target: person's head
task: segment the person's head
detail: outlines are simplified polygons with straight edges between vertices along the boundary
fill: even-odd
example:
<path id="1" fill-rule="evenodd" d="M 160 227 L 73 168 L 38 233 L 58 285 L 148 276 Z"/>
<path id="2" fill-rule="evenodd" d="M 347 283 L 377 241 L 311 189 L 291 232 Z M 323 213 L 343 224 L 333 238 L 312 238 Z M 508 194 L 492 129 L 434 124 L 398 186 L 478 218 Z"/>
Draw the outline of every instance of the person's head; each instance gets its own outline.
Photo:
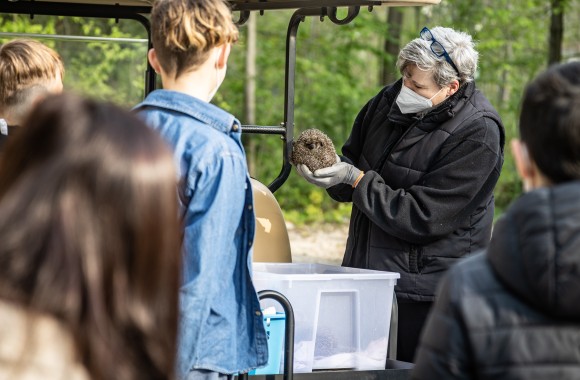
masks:
<path id="1" fill-rule="evenodd" d="M 231 11 L 223 0 L 157 0 L 154 4 L 151 12 L 152 38 L 153 49 L 149 53 L 149 59 L 154 69 L 161 74 L 163 79 L 175 80 L 183 75 L 199 69 L 205 65 L 209 65 L 216 72 L 213 87 L 217 89 L 225 77 L 230 47 L 233 42 L 237 41 L 238 31 L 232 19 Z"/>
<path id="2" fill-rule="evenodd" d="M 541 74 L 528 85 L 524 93 L 519 122 L 520 139 L 512 142 L 513 153 L 518 171 L 524 183 L 525 190 L 530 190 L 537 187 L 554 185 L 580 179 L 580 61 L 552 66 Z"/>
<path id="3" fill-rule="evenodd" d="M 396 65 L 403 78 L 405 86 L 424 98 L 430 99 L 433 105 L 439 104 L 456 92 L 463 83 L 473 81 L 478 63 L 478 53 L 475 49 L 475 45 L 470 35 L 450 28 L 438 26 L 420 34 L 424 36 L 411 41 L 400 51 Z M 437 55 L 432 49 L 432 45 L 435 41 L 434 50 L 439 51 L 437 47 L 445 49 L 448 57 L 444 56 L 440 51 Z"/>
<path id="4" fill-rule="evenodd" d="M 113 105 L 64 94 L 46 98 L 35 107 L 20 133 L 6 145 L 7 155 L 0 158 L 0 289 L 0 298 L 28 308 L 31 312 L 54 316 L 72 335 L 79 361 L 85 365 L 92 379 L 168 379 L 173 374 L 180 272 L 180 232 L 177 207 L 176 176 L 170 150 L 158 135 L 133 115 Z"/>
<path id="5" fill-rule="evenodd" d="M 17 39 L 0 45 L 0 118 L 5 118 L 10 125 L 18 125 L 22 123 L 27 114 L 36 102 L 48 94 L 61 92 L 63 88 L 64 67 L 61 59 L 56 52 L 38 41 L 27 39 Z"/>

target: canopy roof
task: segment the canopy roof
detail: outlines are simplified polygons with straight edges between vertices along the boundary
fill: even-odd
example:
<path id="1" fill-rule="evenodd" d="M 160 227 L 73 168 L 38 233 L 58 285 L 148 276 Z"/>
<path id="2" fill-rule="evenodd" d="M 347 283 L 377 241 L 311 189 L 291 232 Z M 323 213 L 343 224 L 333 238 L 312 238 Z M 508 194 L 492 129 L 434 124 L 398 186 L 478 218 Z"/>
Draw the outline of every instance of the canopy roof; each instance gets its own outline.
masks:
<path id="1" fill-rule="evenodd" d="M 414 6 L 438 4 L 442 0 L 228 0 L 234 10 L 257 10 L 280 9 L 314 8 L 325 7 L 354 6 L 378 6 L 382 5 L 389 6 Z M 153 0 L 60 0 L 56 1 L 48 0 L 36 0 L 35 3 L 70 3 L 92 5 L 102 5 L 136 7 L 143 8 L 140 10 L 145 10 L 152 5 Z M 11 0 L 14 2 L 26 3 L 30 0 Z"/>

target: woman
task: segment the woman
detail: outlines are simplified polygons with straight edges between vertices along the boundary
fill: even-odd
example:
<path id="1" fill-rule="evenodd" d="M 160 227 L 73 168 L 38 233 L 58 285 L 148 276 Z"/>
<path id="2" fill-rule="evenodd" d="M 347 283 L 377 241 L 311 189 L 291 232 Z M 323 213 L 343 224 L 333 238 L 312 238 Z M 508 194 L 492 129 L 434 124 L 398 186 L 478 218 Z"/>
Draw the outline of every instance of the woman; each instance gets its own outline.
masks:
<path id="1" fill-rule="evenodd" d="M 159 137 L 133 116 L 117 107 L 69 95 L 50 97 L 40 104 L 25 123 L 21 133 L 8 143 L 0 165 L 0 364 L 0 379 L 27 379 L 31 378 L 84 380 L 137 379 L 169 379 L 173 377 L 175 356 L 180 258 L 179 253 L 180 240 L 176 206 L 175 175 L 171 154 Z"/>
<path id="2" fill-rule="evenodd" d="M 490 237 L 494 211 L 493 189 L 499 177 L 503 161 L 504 131 L 500 117 L 485 97 L 475 88 L 474 77 L 477 68 L 478 54 L 470 36 L 449 28 L 436 27 L 431 30 L 424 28 L 419 37 L 408 43 L 400 52 L 397 64 L 403 78 L 384 88 L 364 106 L 355 121 L 350 137 L 343 147 L 341 161 L 330 167 L 312 172 L 299 165 L 298 172 L 311 183 L 327 188 L 331 197 L 338 201 L 353 203 L 347 246 L 343 266 L 398 272 L 402 275 L 395 289 L 399 303 L 398 360 L 412 361 L 420 332 L 434 297 L 436 286 L 443 273 L 461 258 L 487 245 Z"/>

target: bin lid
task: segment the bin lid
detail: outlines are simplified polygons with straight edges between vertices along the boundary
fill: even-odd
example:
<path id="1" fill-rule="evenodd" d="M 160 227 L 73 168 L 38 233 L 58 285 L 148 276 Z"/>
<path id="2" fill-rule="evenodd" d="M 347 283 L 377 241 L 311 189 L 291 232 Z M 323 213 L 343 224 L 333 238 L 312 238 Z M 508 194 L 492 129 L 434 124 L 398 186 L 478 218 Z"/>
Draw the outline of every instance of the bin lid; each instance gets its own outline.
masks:
<path id="1" fill-rule="evenodd" d="M 254 277 L 267 278 L 310 280 L 317 281 L 323 280 L 342 279 L 365 280 L 375 280 L 396 279 L 400 278 L 400 274 L 396 272 L 389 272 L 356 268 L 345 267 L 323 264 L 299 263 L 254 263 L 253 266 Z"/>

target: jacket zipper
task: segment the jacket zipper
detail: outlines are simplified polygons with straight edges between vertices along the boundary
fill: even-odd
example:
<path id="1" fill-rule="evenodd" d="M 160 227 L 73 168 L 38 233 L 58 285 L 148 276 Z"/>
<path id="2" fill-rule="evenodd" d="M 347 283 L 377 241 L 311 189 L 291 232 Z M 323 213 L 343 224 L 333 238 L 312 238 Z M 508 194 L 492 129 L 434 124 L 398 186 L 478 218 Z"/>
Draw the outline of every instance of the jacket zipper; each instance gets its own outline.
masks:
<path id="1" fill-rule="evenodd" d="M 360 218 L 360 212 L 358 209 L 357 212 L 355 216 L 354 217 L 353 228 L 352 239 L 352 243 L 350 251 L 348 252 L 348 256 L 347 260 L 342 260 L 345 262 L 350 265 L 353 265 L 352 260 L 353 254 L 356 250 L 356 249 L 358 242 L 358 221 Z M 365 261 L 367 266 L 367 267 L 362 269 L 368 269 L 368 255 L 365 256 L 367 256 Z"/>
<path id="2" fill-rule="evenodd" d="M 373 169 L 379 173 L 381 172 L 387 160 L 387 158 L 390 154 L 393 148 L 402 141 L 403 138 L 423 119 L 424 115 L 416 118 L 416 121 L 410 125 L 407 129 L 395 142 L 390 144 L 385 150 L 378 163 Z M 353 224 L 353 234 L 352 232 L 353 239 L 352 248 L 349 253 L 348 262 L 350 264 L 353 254 L 356 250 L 358 243 L 358 224 L 360 217 L 361 211 L 357 210 Z M 366 268 L 369 268 L 369 249 L 365 249 L 365 264 Z M 370 226 L 369 224 L 368 237 L 370 239 Z"/>
<path id="3" fill-rule="evenodd" d="M 379 173 L 382 171 L 389 155 L 390 155 L 395 146 L 397 146 L 406 136 L 411 130 L 417 126 L 422 119 L 423 119 L 424 115 L 423 116 L 417 117 L 415 122 L 410 125 L 404 133 L 402 133 L 400 137 L 394 142 L 389 145 L 385 150 L 383 154 L 377 164 L 373 169 Z"/>
<path id="4" fill-rule="evenodd" d="M 418 254 L 418 250 L 416 246 L 415 245 L 411 245 L 409 255 L 409 272 L 415 274 L 420 273 L 419 266 L 419 262 L 420 258 Z"/>

